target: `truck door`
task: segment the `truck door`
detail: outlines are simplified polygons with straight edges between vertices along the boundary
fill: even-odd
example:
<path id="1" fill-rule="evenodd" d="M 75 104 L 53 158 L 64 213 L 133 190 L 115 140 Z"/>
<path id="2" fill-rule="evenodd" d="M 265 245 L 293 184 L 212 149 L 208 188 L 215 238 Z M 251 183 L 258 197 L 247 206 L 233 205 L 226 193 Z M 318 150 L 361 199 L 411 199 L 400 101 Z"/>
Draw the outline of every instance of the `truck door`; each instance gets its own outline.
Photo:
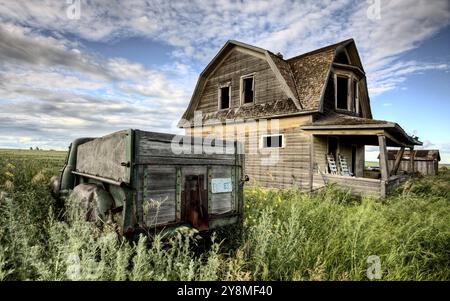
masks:
<path id="1" fill-rule="evenodd" d="M 207 191 L 204 187 L 205 179 L 204 175 L 189 175 L 185 177 L 184 198 L 184 213 L 185 221 L 189 222 L 192 226 L 201 231 L 209 229 L 208 212 L 208 198 Z"/>

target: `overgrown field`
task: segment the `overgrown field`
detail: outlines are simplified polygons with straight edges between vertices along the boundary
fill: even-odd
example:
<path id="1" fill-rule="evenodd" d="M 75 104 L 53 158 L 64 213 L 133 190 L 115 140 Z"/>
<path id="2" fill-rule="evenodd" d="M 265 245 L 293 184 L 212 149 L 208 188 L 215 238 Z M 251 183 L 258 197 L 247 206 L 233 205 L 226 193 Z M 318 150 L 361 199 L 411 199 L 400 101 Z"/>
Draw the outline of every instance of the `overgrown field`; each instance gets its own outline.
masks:
<path id="1" fill-rule="evenodd" d="M 182 233 L 169 239 L 157 237 L 151 246 L 147 248 L 144 237 L 136 244 L 125 243 L 108 227 L 101 231 L 79 219 L 73 209 L 68 209 L 62 220 L 56 217 L 54 202 L 47 190 L 46 183 L 62 167 L 64 153 L 40 151 L 12 151 L 0 150 L 0 280 L 59 280 L 63 279 L 114 280 L 338 280 L 367 280 L 368 256 L 375 255 L 381 259 L 381 280 L 450 280 L 450 172 L 444 171 L 436 178 L 423 178 L 409 182 L 394 196 L 382 202 L 370 199 L 356 200 L 331 188 L 312 196 L 295 190 L 274 191 L 257 188 L 246 188 L 244 234 L 242 240 L 232 237 L 224 241 L 215 240 L 210 247 L 201 252 L 191 246 L 197 242 L 195 234 Z M 233 243 L 238 247 L 228 248 Z"/>

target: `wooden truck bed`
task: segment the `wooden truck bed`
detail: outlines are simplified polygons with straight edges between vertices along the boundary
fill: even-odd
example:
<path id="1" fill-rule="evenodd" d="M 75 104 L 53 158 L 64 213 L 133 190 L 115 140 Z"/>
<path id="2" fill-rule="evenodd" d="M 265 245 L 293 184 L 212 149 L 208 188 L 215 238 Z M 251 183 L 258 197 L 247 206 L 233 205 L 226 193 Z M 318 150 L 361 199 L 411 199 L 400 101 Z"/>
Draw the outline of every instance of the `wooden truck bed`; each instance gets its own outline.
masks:
<path id="1" fill-rule="evenodd" d="M 218 154 L 207 154 L 204 149 L 201 153 L 174 153 L 172 146 L 174 135 L 134 130 L 117 132 L 85 143 L 78 147 L 77 160 L 75 173 L 87 177 L 103 180 L 110 184 L 126 187 L 130 187 L 133 191 L 135 218 L 142 227 L 160 227 L 181 224 L 189 220 L 192 209 L 190 204 L 194 202 L 197 197 L 204 206 L 202 213 L 207 215 L 209 222 L 208 228 L 213 228 L 226 222 L 231 223 L 242 213 L 242 187 L 241 187 L 243 156 L 238 154 L 235 142 L 229 142 L 228 153 Z M 198 141 L 185 137 L 194 142 L 193 148 L 201 146 L 204 140 L 200 138 Z M 225 148 L 225 142 L 215 142 L 222 143 Z"/>

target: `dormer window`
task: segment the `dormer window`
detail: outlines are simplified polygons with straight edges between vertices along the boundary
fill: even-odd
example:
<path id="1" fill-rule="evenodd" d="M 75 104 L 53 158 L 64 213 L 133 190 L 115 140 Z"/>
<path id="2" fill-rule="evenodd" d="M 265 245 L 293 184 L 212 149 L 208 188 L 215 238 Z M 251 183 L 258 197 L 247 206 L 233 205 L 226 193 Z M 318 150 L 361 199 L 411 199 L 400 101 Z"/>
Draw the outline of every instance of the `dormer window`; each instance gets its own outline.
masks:
<path id="1" fill-rule="evenodd" d="M 338 74 L 337 79 L 337 84 L 336 103 L 336 107 L 337 109 L 348 110 L 348 94 L 349 78 L 345 76 L 339 76 Z"/>
<path id="2" fill-rule="evenodd" d="M 225 109 L 229 109 L 230 108 L 231 98 L 231 82 L 229 82 L 219 86 L 218 99 L 219 97 L 219 110 Z"/>
<path id="3" fill-rule="evenodd" d="M 346 111 L 354 113 L 358 115 L 361 113 L 359 99 L 358 78 L 351 72 L 338 72 L 334 74 L 335 92 L 335 106 L 336 110 L 342 111 Z"/>
<path id="4" fill-rule="evenodd" d="M 241 77 L 241 102 L 242 104 L 246 104 L 253 103 L 254 101 L 254 88 L 255 84 L 254 79 L 254 74 L 250 74 L 252 75 L 248 75 Z"/>

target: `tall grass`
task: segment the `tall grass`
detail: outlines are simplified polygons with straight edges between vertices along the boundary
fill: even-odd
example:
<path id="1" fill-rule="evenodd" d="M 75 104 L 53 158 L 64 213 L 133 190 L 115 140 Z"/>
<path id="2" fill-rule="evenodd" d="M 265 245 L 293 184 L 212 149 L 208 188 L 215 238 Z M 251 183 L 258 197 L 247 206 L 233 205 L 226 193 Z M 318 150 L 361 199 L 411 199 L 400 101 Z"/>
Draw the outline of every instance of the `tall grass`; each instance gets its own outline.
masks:
<path id="1" fill-rule="evenodd" d="M 293 189 L 279 191 L 252 187 L 246 189 L 243 237 L 225 236 L 223 241 L 213 235 L 213 241 L 200 252 L 193 246 L 204 244 L 196 233 L 188 229 L 181 229 L 172 237 L 156 236 L 150 244 L 144 236 L 137 243 L 128 243 L 118 236 L 113 228 L 107 225 L 101 230 L 89 223 L 84 222 L 70 201 L 63 219 L 57 217 L 54 201 L 49 194 L 45 184 L 51 175 L 56 173 L 63 161 L 63 156 L 28 156 L 0 152 L 0 280 L 58 280 L 62 279 L 113 280 L 366 280 L 367 258 L 374 254 L 381 259 L 382 280 L 450 280 L 450 192 L 450 172 L 444 172 L 438 177 L 417 179 L 407 183 L 392 197 L 382 202 L 367 198 L 358 200 L 331 187 L 316 194 L 309 194 Z"/>

